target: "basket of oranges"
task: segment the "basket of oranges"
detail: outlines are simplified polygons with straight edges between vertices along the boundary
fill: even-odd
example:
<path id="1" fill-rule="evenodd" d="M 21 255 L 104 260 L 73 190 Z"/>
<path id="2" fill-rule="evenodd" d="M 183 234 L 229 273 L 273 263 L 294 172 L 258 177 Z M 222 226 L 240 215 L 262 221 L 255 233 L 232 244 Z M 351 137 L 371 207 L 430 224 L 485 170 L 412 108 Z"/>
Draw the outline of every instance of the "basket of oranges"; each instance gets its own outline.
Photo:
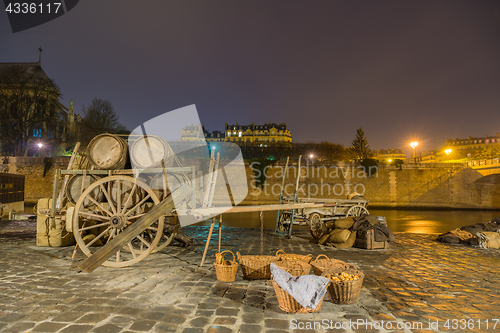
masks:
<path id="1" fill-rule="evenodd" d="M 333 269 L 329 269 L 323 272 L 322 276 L 329 278 L 330 282 L 327 289 L 332 302 L 339 304 L 353 304 L 358 301 L 364 276 L 364 274 L 351 264 L 346 264 L 345 269 L 341 271 Z"/>

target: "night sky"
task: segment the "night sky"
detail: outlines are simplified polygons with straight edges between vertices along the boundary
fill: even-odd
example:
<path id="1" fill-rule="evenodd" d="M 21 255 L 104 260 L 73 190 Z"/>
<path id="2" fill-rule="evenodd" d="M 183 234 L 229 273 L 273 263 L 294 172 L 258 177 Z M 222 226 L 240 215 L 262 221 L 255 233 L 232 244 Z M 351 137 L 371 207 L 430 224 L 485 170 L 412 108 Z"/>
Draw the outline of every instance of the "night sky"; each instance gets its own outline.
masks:
<path id="1" fill-rule="evenodd" d="M 210 130 L 223 130 L 225 122 L 245 125 L 253 123 L 286 122 L 295 142 L 326 141 L 350 145 L 359 126 L 364 129 L 372 149 L 401 148 L 411 154 L 410 141 L 420 141 L 419 150 L 437 149 L 449 138 L 492 135 L 500 130 L 500 1 L 321 1 L 317 0 L 165 1 L 84 0 L 62 17 L 38 27 L 13 34 L 5 12 L 0 13 L 0 62 L 38 62 L 38 47 L 43 47 L 42 68 L 61 87 L 63 104 L 68 105 L 72 97 L 77 113 L 95 97 L 109 100 L 115 107 L 123 124 L 131 129 L 162 113 L 195 103 L 203 125 Z"/>

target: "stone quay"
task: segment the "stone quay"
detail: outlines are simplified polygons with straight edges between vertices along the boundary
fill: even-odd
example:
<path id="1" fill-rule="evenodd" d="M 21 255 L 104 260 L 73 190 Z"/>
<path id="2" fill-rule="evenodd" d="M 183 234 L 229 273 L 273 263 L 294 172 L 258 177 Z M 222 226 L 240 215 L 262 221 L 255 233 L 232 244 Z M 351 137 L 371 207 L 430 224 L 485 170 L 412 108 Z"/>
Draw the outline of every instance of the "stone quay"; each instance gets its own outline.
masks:
<path id="1" fill-rule="evenodd" d="M 262 254 L 273 254 L 278 250 L 296 254 L 322 254 L 356 265 L 365 275 L 360 297 L 355 305 L 334 305 L 326 295 L 319 312 L 304 314 L 287 313 L 280 310 L 275 292 L 270 280 L 244 280 L 240 268 L 235 282 L 227 283 L 217 281 L 213 263 L 218 241 L 216 232 L 212 238 L 205 265 L 199 267 L 209 228 L 204 226 L 183 227 L 181 231 L 195 240 L 189 248 L 174 243 L 134 265 L 126 268 L 100 267 L 91 274 L 76 271 L 75 266 L 85 257 L 81 252 L 72 260 L 73 247 L 36 247 L 35 242 L 35 223 L 27 221 L 0 221 L 0 332 L 7 332 L 212 332 L 463 332 L 500 332 L 500 276 L 497 271 L 500 264 L 500 251 L 437 243 L 435 234 L 396 233 L 396 242 L 383 250 L 337 249 L 315 244 L 306 230 L 297 230 L 291 239 L 273 234 L 271 230 L 263 230 Z M 261 230 L 222 227 L 222 249 L 245 254 L 261 254 Z"/>

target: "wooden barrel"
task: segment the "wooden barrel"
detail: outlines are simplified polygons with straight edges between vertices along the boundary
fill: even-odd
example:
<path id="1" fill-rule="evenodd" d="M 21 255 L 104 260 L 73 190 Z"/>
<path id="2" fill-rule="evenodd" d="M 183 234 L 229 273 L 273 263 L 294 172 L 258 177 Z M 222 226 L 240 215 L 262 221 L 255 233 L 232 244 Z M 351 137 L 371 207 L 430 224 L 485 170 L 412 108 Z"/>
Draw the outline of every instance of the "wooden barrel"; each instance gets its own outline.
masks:
<path id="1" fill-rule="evenodd" d="M 66 196 L 71 203 L 76 204 L 84 190 L 90 186 L 93 183 L 99 179 L 99 178 L 94 175 L 86 175 L 85 177 L 82 175 L 74 175 L 68 182 L 65 190 Z M 98 188 L 94 189 L 90 194 L 92 198 L 99 202 L 102 196 L 102 191 Z M 93 204 L 88 198 L 84 202 L 84 206 L 87 207 Z"/>
<path id="2" fill-rule="evenodd" d="M 181 173 L 168 173 L 167 178 L 168 186 L 167 195 L 172 191 L 176 190 L 178 188 L 190 180 L 186 176 Z M 165 190 L 164 184 L 163 173 L 158 173 L 153 177 L 149 183 L 149 187 L 154 191 L 160 201 L 164 198 L 164 194 Z"/>
<path id="3" fill-rule="evenodd" d="M 168 143 L 160 137 L 149 135 L 147 136 L 140 136 L 130 145 L 130 157 L 133 167 L 138 169 L 157 168 L 161 168 L 163 159 L 165 162 L 165 167 L 172 166 L 174 153 Z"/>
<path id="4" fill-rule="evenodd" d="M 90 163 L 96 168 L 105 170 L 122 169 L 127 161 L 128 148 L 126 143 L 123 139 L 116 135 L 105 133 L 106 134 L 101 134 L 93 138 L 87 146 L 87 157 Z"/>

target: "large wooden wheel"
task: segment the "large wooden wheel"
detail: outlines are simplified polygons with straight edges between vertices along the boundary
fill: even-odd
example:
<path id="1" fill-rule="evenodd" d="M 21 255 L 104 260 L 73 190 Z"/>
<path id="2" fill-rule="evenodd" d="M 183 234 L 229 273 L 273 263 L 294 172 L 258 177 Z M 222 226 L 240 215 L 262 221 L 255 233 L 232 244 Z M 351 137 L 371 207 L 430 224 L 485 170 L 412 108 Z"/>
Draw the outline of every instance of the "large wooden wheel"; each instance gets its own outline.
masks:
<path id="1" fill-rule="evenodd" d="M 319 239 L 323 233 L 324 229 L 323 227 L 323 223 L 321 220 L 321 215 L 318 213 L 312 213 L 309 217 L 309 225 L 311 234 L 314 238 Z"/>
<path id="2" fill-rule="evenodd" d="M 352 217 L 359 216 L 363 214 L 369 214 L 369 212 L 367 208 L 361 205 L 357 205 L 349 208 L 345 216 L 346 218 L 348 217 Z"/>
<path id="3" fill-rule="evenodd" d="M 74 236 L 80 248 L 87 256 L 91 256 L 93 247 L 105 244 L 127 228 L 159 203 L 157 196 L 145 183 L 132 177 L 119 175 L 103 178 L 91 184 L 80 197 L 76 203 L 73 218 L 73 230 Z M 162 237 L 163 232 L 164 222 L 164 216 L 154 223 L 120 250 L 102 265 L 112 267 L 123 267 L 132 265 L 143 259 L 153 251 Z M 101 200 L 97 201 L 93 194 L 97 190 L 102 191 L 103 195 Z M 90 207 L 84 203 L 91 201 L 94 205 Z"/>

